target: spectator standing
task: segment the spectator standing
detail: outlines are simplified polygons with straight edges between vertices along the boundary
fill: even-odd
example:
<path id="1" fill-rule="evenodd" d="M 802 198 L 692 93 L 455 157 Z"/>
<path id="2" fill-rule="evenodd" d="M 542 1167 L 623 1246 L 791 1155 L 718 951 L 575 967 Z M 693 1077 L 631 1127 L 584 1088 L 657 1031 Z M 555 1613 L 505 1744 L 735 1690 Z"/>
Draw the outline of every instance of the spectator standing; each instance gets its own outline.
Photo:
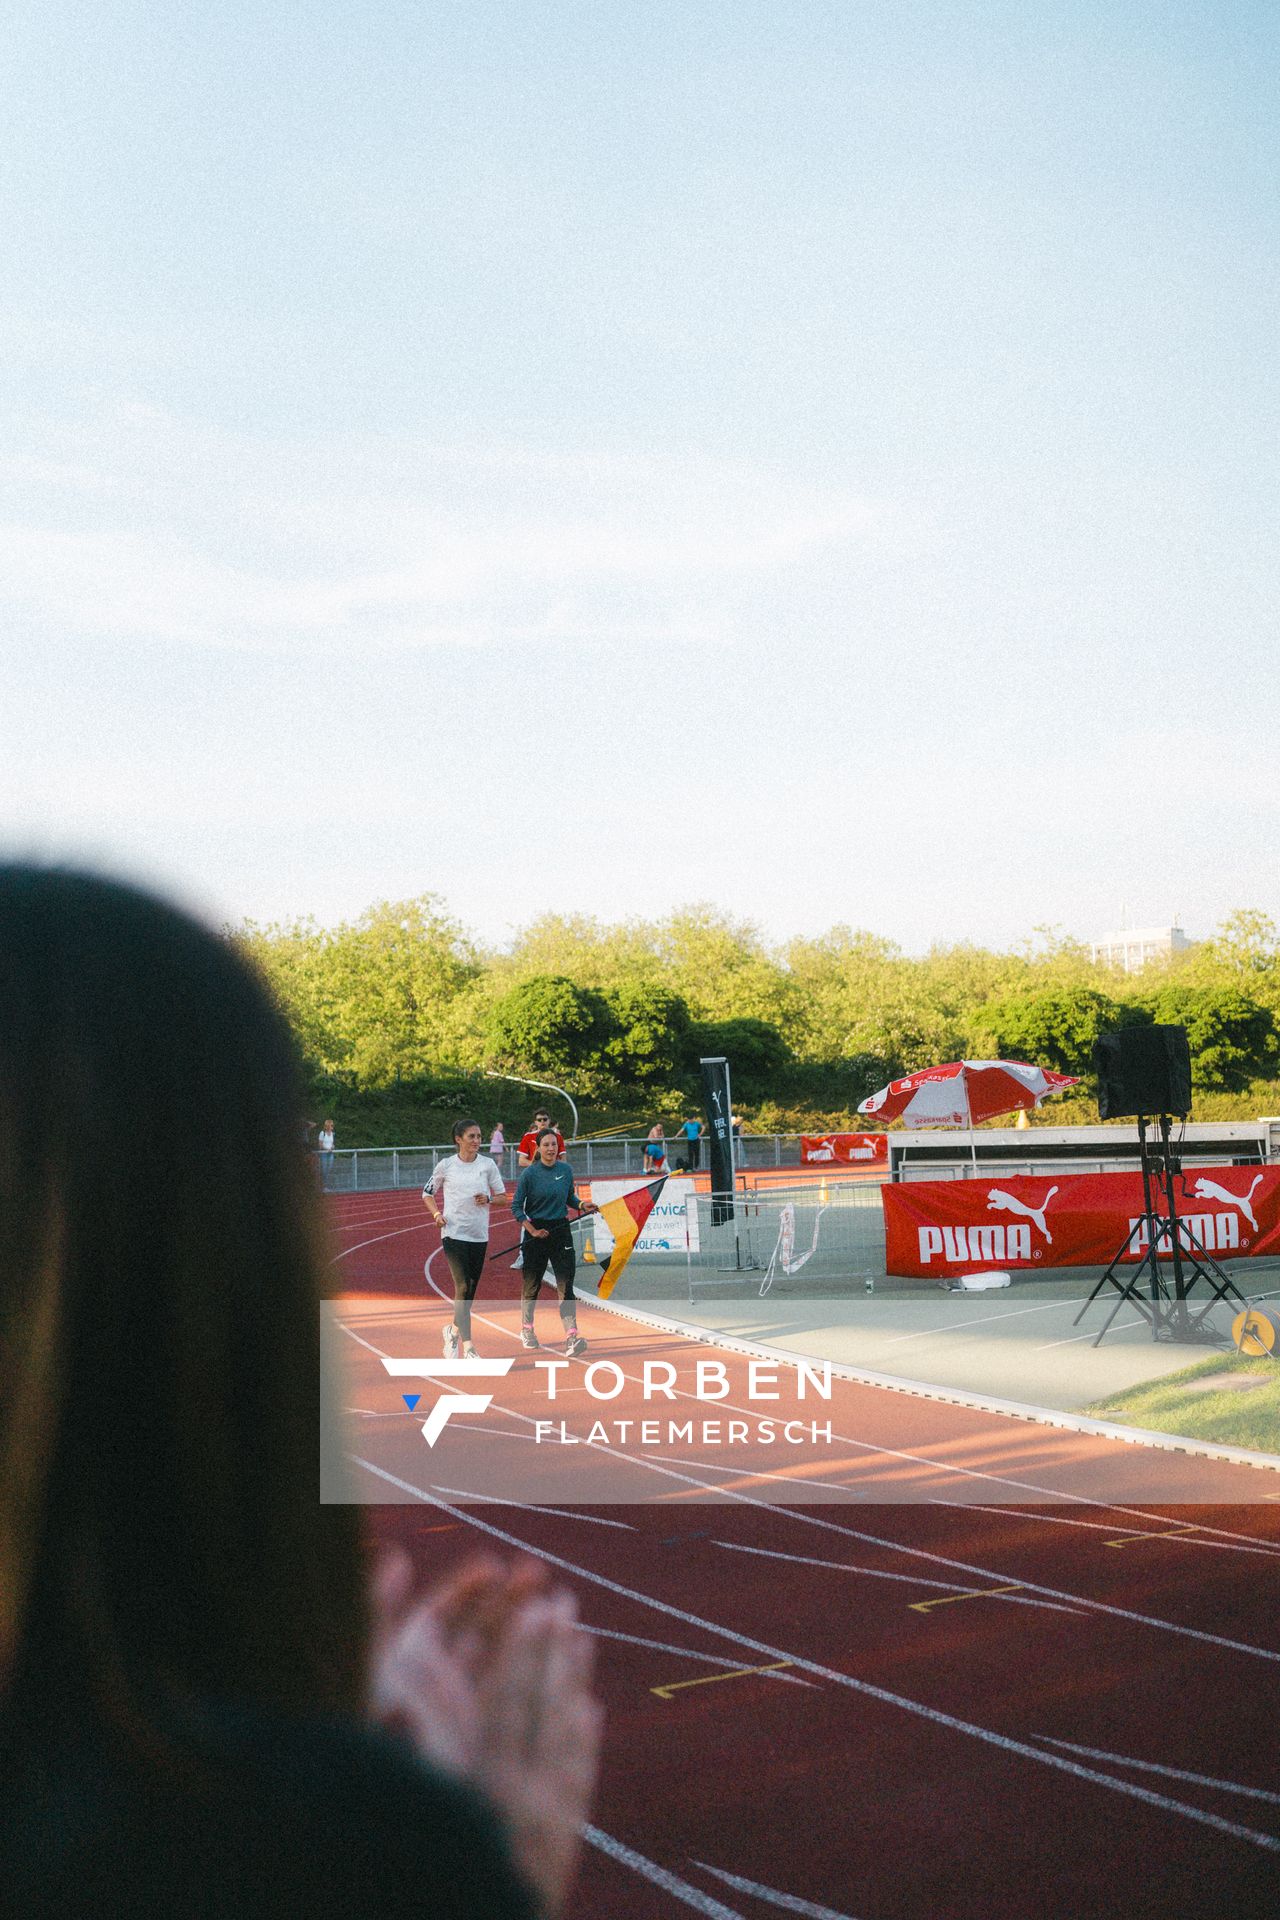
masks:
<path id="1" fill-rule="evenodd" d="M 686 1144 L 686 1156 L 688 1171 L 697 1172 L 700 1165 L 700 1145 L 703 1134 L 703 1125 L 700 1119 L 693 1117 L 686 1120 L 680 1130 Z"/>
<path id="2" fill-rule="evenodd" d="M 545 1110 L 536 1110 L 530 1128 L 521 1138 L 518 1147 L 518 1168 L 523 1169 L 534 1163 L 538 1155 L 538 1142 L 540 1133 L 545 1129 L 551 1129 L 555 1134 L 558 1145 L 558 1157 L 563 1158 L 565 1154 L 565 1142 L 559 1129 L 551 1127 L 550 1117 Z"/>
<path id="3" fill-rule="evenodd" d="M 501 1169 L 502 1157 L 505 1150 L 505 1135 L 502 1121 L 498 1120 L 492 1130 L 489 1143 L 489 1155 Z"/>
<path id="4" fill-rule="evenodd" d="M 330 1117 L 324 1120 L 317 1137 L 322 1185 L 327 1189 L 330 1183 L 334 1158 L 335 1138 L 334 1120 Z"/>

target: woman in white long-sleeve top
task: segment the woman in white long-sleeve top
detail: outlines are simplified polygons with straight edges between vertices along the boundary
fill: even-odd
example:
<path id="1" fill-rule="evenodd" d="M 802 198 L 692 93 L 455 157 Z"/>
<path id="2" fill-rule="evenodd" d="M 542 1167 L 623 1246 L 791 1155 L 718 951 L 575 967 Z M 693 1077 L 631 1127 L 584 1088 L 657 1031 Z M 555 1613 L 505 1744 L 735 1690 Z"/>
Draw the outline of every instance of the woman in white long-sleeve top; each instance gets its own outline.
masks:
<path id="1" fill-rule="evenodd" d="M 487 1256 L 491 1203 L 506 1196 L 503 1180 L 493 1160 L 480 1152 L 482 1135 L 479 1123 L 469 1119 L 458 1122 L 453 1131 L 457 1152 L 438 1163 L 423 1193 L 424 1202 L 435 1221 L 442 1226 L 442 1245 L 454 1284 L 455 1302 L 453 1320 L 444 1331 L 444 1354 L 448 1357 L 479 1358 L 471 1338 L 471 1303 L 477 1291 Z"/>

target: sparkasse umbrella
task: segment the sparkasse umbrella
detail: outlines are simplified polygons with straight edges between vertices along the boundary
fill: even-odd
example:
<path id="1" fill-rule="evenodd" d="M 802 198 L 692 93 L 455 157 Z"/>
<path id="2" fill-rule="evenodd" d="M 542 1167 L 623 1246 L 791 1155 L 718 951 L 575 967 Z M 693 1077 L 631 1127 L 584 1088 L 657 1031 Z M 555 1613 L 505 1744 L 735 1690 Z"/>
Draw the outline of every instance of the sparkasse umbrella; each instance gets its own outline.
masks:
<path id="1" fill-rule="evenodd" d="M 856 1111 L 888 1122 L 900 1120 L 912 1127 L 969 1128 L 1003 1113 L 1037 1107 L 1044 1098 L 1080 1083 L 1077 1078 L 1016 1061 L 961 1061 L 920 1070 L 893 1082 L 864 1100 Z"/>

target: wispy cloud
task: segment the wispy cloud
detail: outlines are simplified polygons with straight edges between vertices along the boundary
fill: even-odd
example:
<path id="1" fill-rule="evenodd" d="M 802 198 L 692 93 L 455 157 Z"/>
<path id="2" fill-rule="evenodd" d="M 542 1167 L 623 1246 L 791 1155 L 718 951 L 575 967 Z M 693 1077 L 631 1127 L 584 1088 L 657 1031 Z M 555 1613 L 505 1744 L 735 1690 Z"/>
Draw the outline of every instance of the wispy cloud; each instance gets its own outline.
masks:
<path id="1" fill-rule="evenodd" d="M 739 591 L 864 552 L 882 537 L 885 514 L 860 497 L 789 483 L 757 470 L 703 461 L 549 453 L 518 447 L 458 448 L 391 442 L 268 445 L 221 435 L 142 409 L 129 409 L 70 435 L 51 433 L 39 452 L 0 466 L 0 607 L 9 623 L 70 638 L 153 639 L 232 648 L 490 645 L 500 640 L 711 642 L 731 636 L 724 611 Z"/>

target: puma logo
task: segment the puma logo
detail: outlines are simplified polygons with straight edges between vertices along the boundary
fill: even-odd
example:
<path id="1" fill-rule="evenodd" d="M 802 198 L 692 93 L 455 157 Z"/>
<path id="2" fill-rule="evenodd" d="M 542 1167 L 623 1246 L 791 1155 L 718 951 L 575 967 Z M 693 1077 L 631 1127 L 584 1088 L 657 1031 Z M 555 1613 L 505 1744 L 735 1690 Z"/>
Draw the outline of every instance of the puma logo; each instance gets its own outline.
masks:
<path id="1" fill-rule="evenodd" d="M 1246 1196 L 1238 1196 L 1209 1179 L 1201 1177 L 1196 1179 L 1193 1190 L 1194 1196 L 1199 1199 L 1214 1198 L 1237 1209 L 1246 1219 L 1254 1232 L 1258 1232 L 1258 1224 L 1251 1205 L 1253 1194 L 1265 1177 L 1260 1173 L 1254 1179 Z"/>
<path id="2" fill-rule="evenodd" d="M 1032 1221 L 1040 1230 L 1048 1244 L 1052 1244 L 1052 1236 L 1046 1225 L 1045 1214 L 1049 1202 L 1059 1189 L 1056 1185 L 1049 1189 L 1038 1208 L 1032 1207 L 1000 1189 L 989 1189 L 987 1207 L 989 1211 L 1004 1211 L 1022 1216 Z"/>

